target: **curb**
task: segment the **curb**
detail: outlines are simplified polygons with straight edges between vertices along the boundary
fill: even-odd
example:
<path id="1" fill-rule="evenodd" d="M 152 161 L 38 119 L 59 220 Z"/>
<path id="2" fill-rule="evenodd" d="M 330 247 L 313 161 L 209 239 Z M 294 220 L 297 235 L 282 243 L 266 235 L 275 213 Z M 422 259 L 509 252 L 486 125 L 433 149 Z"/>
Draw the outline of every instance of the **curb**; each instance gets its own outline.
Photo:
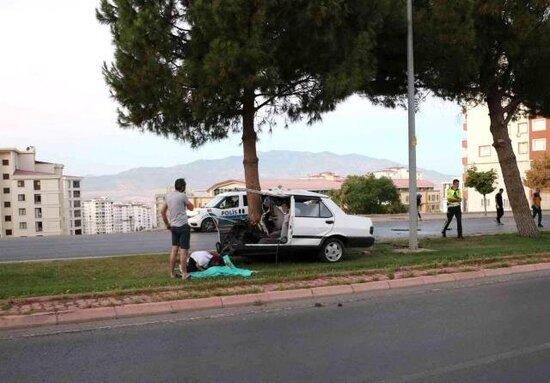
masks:
<path id="1" fill-rule="evenodd" d="M 252 294 L 157 302 L 72 310 L 68 311 L 50 312 L 25 315 L 0 316 L 0 330 L 50 325 L 58 325 L 85 322 L 97 320 L 109 320 L 155 314 L 165 314 L 208 309 L 220 309 L 233 307 L 261 305 L 283 301 L 317 298 L 329 296 L 356 294 L 379 290 L 385 290 L 424 285 L 506 275 L 546 270 L 550 270 L 550 263 L 518 265 L 509 267 L 433 275 L 342 285 L 329 286 L 292 290 L 272 291 Z"/>

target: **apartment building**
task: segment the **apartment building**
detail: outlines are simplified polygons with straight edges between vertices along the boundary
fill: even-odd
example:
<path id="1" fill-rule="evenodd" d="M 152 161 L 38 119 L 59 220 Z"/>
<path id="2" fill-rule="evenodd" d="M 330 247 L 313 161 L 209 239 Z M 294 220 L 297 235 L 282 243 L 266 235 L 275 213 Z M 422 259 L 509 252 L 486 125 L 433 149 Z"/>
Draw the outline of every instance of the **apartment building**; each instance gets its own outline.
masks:
<path id="1" fill-rule="evenodd" d="M 113 201 L 105 197 L 104 197 L 87 200 L 83 202 L 84 222 L 84 233 L 88 235 L 99 234 L 106 234 L 113 233 L 114 231 Z"/>
<path id="2" fill-rule="evenodd" d="M 113 216 L 114 232 L 119 233 L 124 233 L 147 230 L 151 230 L 153 227 L 153 212 L 151 207 L 140 203 L 115 203 L 113 206 Z"/>
<path id="3" fill-rule="evenodd" d="M 496 151 L 492 145 L 493 139 L 489 129 L 490 123 L 487 106 L 481 105 L 465 109 L 463 129 L 466 133 L 466 139 L 462 141 L 463 156 L 462 161 L 465 171 L 475 165 L 479 171 L 487 171 L 493 169 L 497 171 L 498 177 L 495 184 L 496 188 L 495 194 L 500 187 L 505 189 L 503 197 L 504 209 L 509 211 L 510 205 Z M 546 154 L 550 154 L 550 148 L 548 144 L 550 137 L 550 120 L 542 118 L 531 118 L 521 117 L 515 121 L 511 121 L 507 127 L 521 176 L 525 178 L 526 171 L 530 169 L 532 160 L 540 158 Z M 464 193 L 464 211 L 479 212 L 484 211 L 483 196 L 471 188 L 465 188 Z M 495 210 L 494 195 L 487 195 L 487 210 Z M 550 208 L 549 194 L 543 192 L 543 209 Z M 532 190 L 525 187 L 526 198 L 531 198 Z"/>
<path id="4" fill-rule="evenodd" d="M 435 189 L 435 184 L 429 181 L 423 179 L 423 175 L 420 171 L 416 173 L 417 183 L 417 194 L 421 194 L 421 205 L 419 209 L 420 213 L 429 213 L 441 211 L 441 195 L 440 191 Z M 407 168 L 399 166 L 400 167 L 390 167 L 371 173 L 377 178 L 386 177 L 391 179 L 399 194 L 401 202 L 405 205 L 409 205 L 409 172 Z"/>
<path id="5" fill-rule="evenodd" d="M 114 202 L 105 196 L 84 201 L 84 232 L 89 235 L 98 234 L 121 233 L 126 233 L 138 231 L 149 230 L 153 229 L 153 219 L 152 208 L 142 203 L 130 203 Z"/>
<path id="6" fill-rule="evenodd" d="M 23 150 L 12 148 L 0 148 L 0 171 L 2 175 L 0 182 L 0 237 L 18 237 L 64 235 L 82 235 L 82 215 L 80 194 L 81 182 L 81 177 L 68 176 L 63 174 L 64 165 L 41 161 L 37 161 L 35 148 L 31 146 Z"/>

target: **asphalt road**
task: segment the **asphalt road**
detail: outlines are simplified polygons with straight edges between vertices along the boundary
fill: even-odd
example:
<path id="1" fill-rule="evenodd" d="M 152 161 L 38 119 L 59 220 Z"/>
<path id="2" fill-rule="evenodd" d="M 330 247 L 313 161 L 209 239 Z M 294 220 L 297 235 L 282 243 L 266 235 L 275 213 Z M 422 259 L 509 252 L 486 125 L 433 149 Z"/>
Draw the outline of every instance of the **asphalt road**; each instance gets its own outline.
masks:
<path id="1" fill-rule="evenodd" d="M 119 234 L 72 236 L 38 237 L 22 238 L 0 238 L 0 262 L 51 259 L 59 259 L 152 253 L 166 253 L 170 246 L 170 233 L 166 230 L 159 231 Z M 504 219 L 505 226 L 497 226 L 492 216 L 481 218 L 463 218 L 464 236 L 488 233 L 516 232 L 516 228 L 512 218 Z M 408 238 L 408 222 L 403 219 L 374 223 L 376 240 L 381 240 L 395 238 Z M 215 244 L 218 240 L 217 233 L 197 233 L 193 232 L 191 236 L 191 249 L 199 250 L 206 249 L 215 249 Z M 419 237 L 440 236 L 443 220 L 431 220 L 419 221 Z M 448 236 L 456 236 L 456 227 L 453 221 Z"/>
<path id="2" fill-rule="evenodd" d="M 268 382 L 511 382 L 548 382 L 550 375 L 550 303 L 550 271 L 511 276 L 376 292 L 355 296 L 338 297 L 240 309 L 167 315 L 129 320 L 4 332 L 0 332 L 0 378 L 3 383 L 14 382 Z"/>

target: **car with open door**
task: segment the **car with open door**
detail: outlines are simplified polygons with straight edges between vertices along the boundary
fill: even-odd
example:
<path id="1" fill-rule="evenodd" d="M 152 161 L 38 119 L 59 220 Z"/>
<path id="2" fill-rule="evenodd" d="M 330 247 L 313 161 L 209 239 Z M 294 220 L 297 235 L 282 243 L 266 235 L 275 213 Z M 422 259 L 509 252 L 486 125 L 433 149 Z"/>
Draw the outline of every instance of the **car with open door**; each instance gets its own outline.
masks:
<path id="1" fill-rule="evenodd" d="M 251 191 L 261 194 L 263 212 L 259 225 L 250 225 L 247 219 L 231 219 L 227 216 L 214 219 L 219 231 L 218 252 L 231 247 L 236 255 L 279 254 L 283 252 L 295 252 L 307 250 L 315 250 L 324 262 L 336 262 L 343 259 L 347 247 L 368 247 L 374 244 L 373 227 L 371 219 L 366 217 L 348 215 L 326 195 L 302 190 L 277 189 L 268 191 Z"/>

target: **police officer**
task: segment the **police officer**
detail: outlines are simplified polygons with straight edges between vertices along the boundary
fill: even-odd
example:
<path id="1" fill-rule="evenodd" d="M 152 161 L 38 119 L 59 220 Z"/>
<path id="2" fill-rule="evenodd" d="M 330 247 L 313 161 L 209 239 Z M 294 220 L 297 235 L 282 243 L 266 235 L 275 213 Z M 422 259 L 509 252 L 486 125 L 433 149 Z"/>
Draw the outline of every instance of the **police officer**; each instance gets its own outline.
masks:
<path id="1" fill-rule="evenodd" d="M 454 179 L 451 187 L 447 191 L 447 204 L 448 208 L 447 213 L 447 219 L 443 228 L 442 232 L 442 236 L 446 238 L 446 231 L 454 215 L 456 217 L 457 225 L 458 239 L 463 239 L 462 231 L 461 212 L 461 208 L 462 194 L 459 188 L 459 179 Z"/>

